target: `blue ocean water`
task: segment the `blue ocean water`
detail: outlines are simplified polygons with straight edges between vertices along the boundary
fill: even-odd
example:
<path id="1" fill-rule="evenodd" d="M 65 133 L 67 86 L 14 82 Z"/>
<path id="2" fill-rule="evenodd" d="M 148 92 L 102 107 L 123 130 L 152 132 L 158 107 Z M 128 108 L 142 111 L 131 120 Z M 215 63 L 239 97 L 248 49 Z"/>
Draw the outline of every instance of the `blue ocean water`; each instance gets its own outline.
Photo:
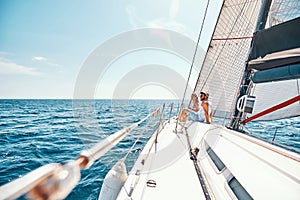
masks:
<path id="1" fill-rule="evenodd" d="M 89 148 L 99 141 L 111 134 L 138 121 L 143 118 L 149 113 L 159 106 L 161 109 L 164 102 L 166 104 L 164 118 L 169 118 L 170 104 L 175 103 L 171 115 L 175 115 L 178 110 L 179 101 L 163 100 L 45 100 L 8 100 L 2 99 L 0 102 L 0 185 L 1 185 L 18 178 L 39 167 L 49 163 L 66 163 L 67 161 L 76 159 L 82 150 Z M 103 180 L 106 174 L 113 165 L 126 154 L 133 144 L 136 138 L 141 137 L 140 141 L 135 146 L 126 161 L 127 169 L 129 171 L 143 146 L 151 135 L 157 126 L 157 120 L 152 122 L 147 130 L 142 136 L 140 134 L 144 130 L 144 126 L 147 122 L 133 131 L 123 140 L 119 144 L 97 161 L 88 169 L 81 171 L 81 179 L 79 183 L 66 199 L 97 199 L 100 191 Z M 290 149 L 296 152 L 300 153 L 300 117 L 294 117 L 296 118 L 280 120 L 269 122 L 252 122 L 246 127 L 254 136 L 260 136 L 269 141 L 273 140 L 276 131 L 276 135 L 274 142 Z"/>
<path id="2" fill-rule="evenodd" d="M 86 149 L 111 134 L 138 121 L 146 116 L 156 108 L 161 107 L 166 101 L 143 101 L 137 100 L 135 101 L 119 100 L 114 101 L 108 100 L 6 100 L 0 100 L 0 186 L 15 179 L 41 166 L 50 163 L 66 163 L 67 161 L 76 159 L 82 150 Z M 126 138 L 88 169 L 82 171 L 81 181 L 66 199 L 97 199 L 103 179 L 110 168 L 121 158 L 125 156 L 144 126 L 141 126 L 132 131 L 130 135 Z M 157 124 L 157 120 L 150 124 L 150 129 L 146 131 L 126 161 L 128 169 L 132 167 L 134 159 L 138 156 L 139 152 L 148 139 L 152 134 Z M 168 101 L 166 105 L 166 110 L 170 110 L 169 104 L 172 101 Z M 175 115 L 175 107 L 172 114 Z"/>

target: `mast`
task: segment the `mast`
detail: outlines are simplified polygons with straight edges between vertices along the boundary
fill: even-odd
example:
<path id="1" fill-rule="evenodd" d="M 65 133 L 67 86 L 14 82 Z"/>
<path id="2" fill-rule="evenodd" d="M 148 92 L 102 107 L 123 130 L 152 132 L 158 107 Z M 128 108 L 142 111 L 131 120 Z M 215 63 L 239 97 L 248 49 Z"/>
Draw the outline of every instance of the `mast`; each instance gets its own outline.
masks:
<path id="1" fill-rule="evenodd" d="M 248 63 L 250 59 L 251 55 L 250 51 L 249 50 L 248 58 L 245 65 L 245 70 L 241 84 L 240 88 L 240 92 L 237 98 L 236 99 L 236 103 L 235 110 L 230 123 L 230 128 L 235 129 L 233 130 L 241 131 L 241 122 L 244 114 L 237 109 L 238 101 L 239 99 L 245 95 L 249 95 L 251 91 L 251 82 L 250 78 L 251 74 L 251 70 L 247 69 L 248 67 Z M 254 32 L 256 32 L 260 31 L 264 29 L 267 21 L 269 11 L 271 6 L 272 0 L 262 0 L 262 4 L 259 15 L 257 21 L 256 27 Z M 253 47 L 253 43 L 251 43 L 251 48 Z"/>

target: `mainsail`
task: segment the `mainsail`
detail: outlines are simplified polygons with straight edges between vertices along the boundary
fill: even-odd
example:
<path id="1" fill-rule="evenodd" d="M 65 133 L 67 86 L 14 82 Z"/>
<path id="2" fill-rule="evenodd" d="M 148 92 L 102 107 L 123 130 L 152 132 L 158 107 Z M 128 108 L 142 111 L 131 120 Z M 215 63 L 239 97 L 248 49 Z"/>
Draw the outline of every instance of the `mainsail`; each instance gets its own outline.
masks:
<path id="1" fill-rule="evenodd" d="M 248 56 L 251 41 L 256 24 L 261 4 L 261 0 L 225 0 L 222 6 L 222 9 L 219 17 L 202 67 L 198 79 L 194 92 L 198 93 L 202 90 L 207 90 L 211 93 L 210 98 L 213 104 L 214 116 L 225 116 L 229 119 L 229 114 L 232 110 L 234 106 L 236 96 L 241 82 L 241 78 L 244 72 L 245 66 L 245 62 Z"/>
<path id="2" fill-rule="evenodd" d="M 201 90 L 207 90 L 211 93 L 210 98 L 213 104 L 214 116 L 230 118 L 235 106 L 240 89 L 245 70 L 249 70 L 253 73 L 251 77 L 256 83 L 251 82 L 252 92 L 247 93 L 256 97 L 253 114 L 258 113 L 270 107 L 281 103 L 300 94 L 300 41 L 298 38 L 300 34 L 300 29 L 294 27 L 300 27 L 300 12 L 300 1 L 290 0 L 278 0 L 273 2 L 268 16 L 268 23 L 269 28 L 261 31 L 256 28 L 261 25 L 257 21 L 260 15 L 259 10 L 261 4 L 261 0 L 225 0 L 219 17 L 204 61 L 198 79 L 195 90 L 198 94 Z M 300 114 L 300 103 L 293 104 L 285 109 L 281 109 L 260 119 L 276 119 L 287 117 L 296 116 Z"/>

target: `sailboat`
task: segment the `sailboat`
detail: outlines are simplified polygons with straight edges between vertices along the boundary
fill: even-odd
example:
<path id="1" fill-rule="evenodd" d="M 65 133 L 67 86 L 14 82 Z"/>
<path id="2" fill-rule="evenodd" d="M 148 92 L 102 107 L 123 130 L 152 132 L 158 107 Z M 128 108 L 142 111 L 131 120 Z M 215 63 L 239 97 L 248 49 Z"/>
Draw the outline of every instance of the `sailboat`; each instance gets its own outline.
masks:
<path id="1" fill-rule="evenodd" d="M 285 117 L 296 116 L 300 114 L 300 89 L 299 85 L 300 71 L 300 17 L 284 21 L 282 16 L 280 25 L 274 21 L 276 8 L 286 2 L 274 2 L 270 11 L 272 1 L 225 0 L 222 6 L 194 91 L 197 95 L 203 90 L 210 90 L 214 116 L 227 120 L 223 126 L 198 122 L 193 122 L 189 124 L 180 124 L 175 116 L 164 124 L 163 128 L 153 135 L 141 153 L 123 185 L 113 198 L 106 193 L 111 190 L 104 185 L 99 199 L 223 199 L 300 199 L 300 158 L 298 154 L 253 137 L 248 134 L 243 130 L 243 126 L 252 120 L 259 119 L 279 119 Z M 269 16 L 273 17 L 273 21 L 268 22 L 274 26 L 265 28 Z M 268 103 L 260 103 L 264 98 Z"/>
<path id="2" fill-rule="evenodd" d="M 100 200 L 118 199 L 116 200 L 177 199 L 300 199 L 300 154 L 248 134 L 244 128 L 246 124 L 253 120 L 272 120 L 300 115 L 300 88 L 299 84 L 300 72 L 300 15 L 299 6 L 293 6 L 289 9 L 281 9 L 285 6 L 291 6 L 293 1 L 249 0 L 224 0 L 193 92 L 197 94 L 204 90 L 210 91 L 214 121 L 210 124 L 192 121 L 185 123 L 180 122 L 177 116 L 171 117 L 164 123 L 162 115 L 164 109 L 155 111 L 139 121 L 101 141 L 91 148 L 82 152 L 77 159 L 64 165 L 58 164 L 48 164 L 18 179 L 0 187 L 0 199 L 13 199 L 27 193 L 31 198 L 42 199 L 62 199 L 66 197 L 80 179 L 80 170 L 88 167 L 127 135 L 135 128 L 153 116 L 160 116 L 159 124 L 157 129 L 144 147 L 131 170 L 127 173 L 123 158 L 118 162 L 106 176 L 99 196 Z"/>

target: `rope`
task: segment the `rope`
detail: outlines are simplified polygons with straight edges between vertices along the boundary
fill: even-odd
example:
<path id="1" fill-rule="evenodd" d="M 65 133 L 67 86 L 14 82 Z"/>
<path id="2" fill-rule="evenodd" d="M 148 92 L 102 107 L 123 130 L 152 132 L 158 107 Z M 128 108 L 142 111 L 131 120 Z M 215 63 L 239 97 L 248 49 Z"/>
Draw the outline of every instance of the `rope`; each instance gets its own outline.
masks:
<path id="1" fill-rule="evenodd" d="M 203 190 L 204 194 L 206 200 L 211 200 L 211 197 L 209 193 L 209 190 L 206 184 L 200 169 L 198 163 L 197 164 L 197 159 L 196 155 L 192 153 L 192 149 L 191 144 L 189 138 L 188 131 L 187 133 L 187 128 L 185 128 L 185 133 L 186 133 L 185 135 L 187 140 L 188 146 L 189 147 L 190 157 L 193 162 L 195 169 L 196 172 L 201 186 Z"/>
<path id="2" fill-rule="evenodd" d="M 125 159 L 126 160 L 129 155 L 133 150 L 133 149 L 142 136 L 143 136 L 147 129 L 149 125 L 156 116 L 152 115 L 147 123 L 141 132 L 139 136 L 135 141 L 131 147 L 128 151 L 126 155 L 122 158 L 124 163 Z"/>
<path id="3" fill-rule="evenodd" d="M 147 119 L 154 116 L 159 110 L 155 110 L 155 111 L 149 114 L 144 118 L 128 127 L 121 130 L 109 136 L 104 140 L 100 141 L 91 148 L 82 152 L 76 160 L 72 160 L 64 165 L 59 164 L 55 163 L 45 165 L 14 181 L 12 181 L 0 187 L 0 199 L 15 199 L 22 195 L 29 192 L 29 195 L 34 195 L 30 198 L 43 199 L 63 199 L 67 196 L 80 180 L 80 172 L 82 168 L 87 168 L 91 165 L 105 153 L 118 143 L 122 139 L 130 133 L 130 131 L 137 127 Z M 68 176 L 65 175 L 68 170 Z M 61 176 L 62 174 L 65 176 Z"/>
<path id="4" fill-rule="evenodd" d="M 203 20 L 202 18 L 202 23 L 200 28 L 196 45 L 192 61 L 190 68 L 188 77 L 185 88 L 182 100 L 180 106 L 181 104 L 180 109 L 178 113 L 178 116 L 181 113 L 187 90 L 190 79 L 191 74 L 192 70 L 195 60 L 199 44 L 203 29 L 205 20 L 207 15 L 208 8 L 209 6 L 210 0 L 208 0 L 207 3 L 205 10 Z M 175 127 L 175 131 L 177 131 L 178 121 L 179 123 L 179 117 L 177 117 L 176 125 Z M 189 105 L 191 104 L 191 100 L 190 98 Z M 200 74 L 200 72 L 198 78 L 199 80 Z M 197 81 L 196 83 L 198 83 L 198 80 Z"/>
<path id="5" fill-rule="evenodd" d="M 202 32 L 204 25 L 205 20 L 207 15 L 207 12 L 210 0 L 208 0 L 207 3 L 202 22 L 201 27 L 199 32 L 197 41 L 193 57 L 189 72 L 188 78 L 186 84 L 183 97 L 181 103 L 182 104 L 183 104 L 186 94 L 188 86 L 188 85 L 190 78 L 192 70 L 195 60 L 199 44 L 202 33 Z"/>
<path id="6" fill-rule="evenodd" d="M 245 37 L 240 37 L 226 38 L 214 38 L 211 40 L 240 40 L 247 39 L 251 39 L 254 37 L 252 36 L 243 36 Z"/>
<path id="7" fill-rule="evenodd" d="M 229 118 L 232 119 L 233 123 L 232 122 L 233 126 L 231 127 L 235 127 L 236 126 L 238 122 L 236 121 L 239 121 L 235 119 L 240 118 L 241 114 L 239 113 L 235 116 L 237 117 L 233 116 L 236 114 L 234 114 L 235 110 L 235 104 L 240 93 L 241 89 L 242 88 L 237 88 L 236 93 L 236 95 L 230 109 L 231 110 Z M 248 73 L 245 74 L 245 71 L 242 77 L 241 75 L 239 82 L 240 82 L 240 87 L 245 87 L 244 83 L 243 85 L 243 80 L 245 76 L 247 76 L 249 75 L 245 75 Z M 245 93 L 249 94 L 252 86 L 248 85 L 247 88 L 247 92 Z M 255 14 L 253 9 L 250 19 Z M 249 19 L 247 26 L 248 27 L 250 25 L 250 21 Z M 258 6 L 259 1 L 256 1 L 256 6 Z M 230 126 L 230 119 L 228 122 L 228 126 Z M 245 25 L 242 25 L 242 27 L 246 27 Z M 249 55 L 248 56 L 249 58 Z"/>
<path id="8" fill-rule="evenodd" d="M 206 18 L 208 8 L 210 0 L 209 2 L 208 0 L 207 4 L 204 16 L 202 23 L 201 31 L 200 34 L 202 31 L 202 27 L 203 29 L 204 22 Z M 199 73 L 199 76 L 198 76 L 194 90 L 195 93 L 196 89 L 198 83 L 200 79 L 200 75 L 202 71 L 203 67 L 202 66 L 201 69 Z M 203 64 L 201 65 L 203 66 Z"/>
<path id="9" fill-rule="evenodd" d="M 160 125 L 161 127 L 161 121 L 163 117 L 164 107 L 165 109 L 165 104 L 163 104 L 163 106 L 162 110 L 160 114 L 160 119 L 157 125 L 157 132 L 155 137 L 152 142 L 150 147 L 145 155 L 145 156 L 142 160 L 142 164 L 141 168 L 136 171 L 135 175 L 136 177 L 132 180 L 130 188 L 128 195 L 128 197 L 132 197 L 131 196 L 135 188 L 139 181 L 140 177 L 140 171 L 142 171 L 145 166 L 145 161 L 149 159 L 148 158 L 153 147 L 154 144 L 155 146 L 155 153 L 154 155 L 150 157 L 150 161 L 147 161 L 150 168 L 151 168 L 154 161 L 156 157 L 157 146 L 157 140 L 158 134 L 160 134 L 163 129 L 165 125 L 168 122 L 165 122 L 165 124 L 162 124 L 162 128 L 159 130 Z M 148 180 L 148 175 L 147 178 Z"/>

